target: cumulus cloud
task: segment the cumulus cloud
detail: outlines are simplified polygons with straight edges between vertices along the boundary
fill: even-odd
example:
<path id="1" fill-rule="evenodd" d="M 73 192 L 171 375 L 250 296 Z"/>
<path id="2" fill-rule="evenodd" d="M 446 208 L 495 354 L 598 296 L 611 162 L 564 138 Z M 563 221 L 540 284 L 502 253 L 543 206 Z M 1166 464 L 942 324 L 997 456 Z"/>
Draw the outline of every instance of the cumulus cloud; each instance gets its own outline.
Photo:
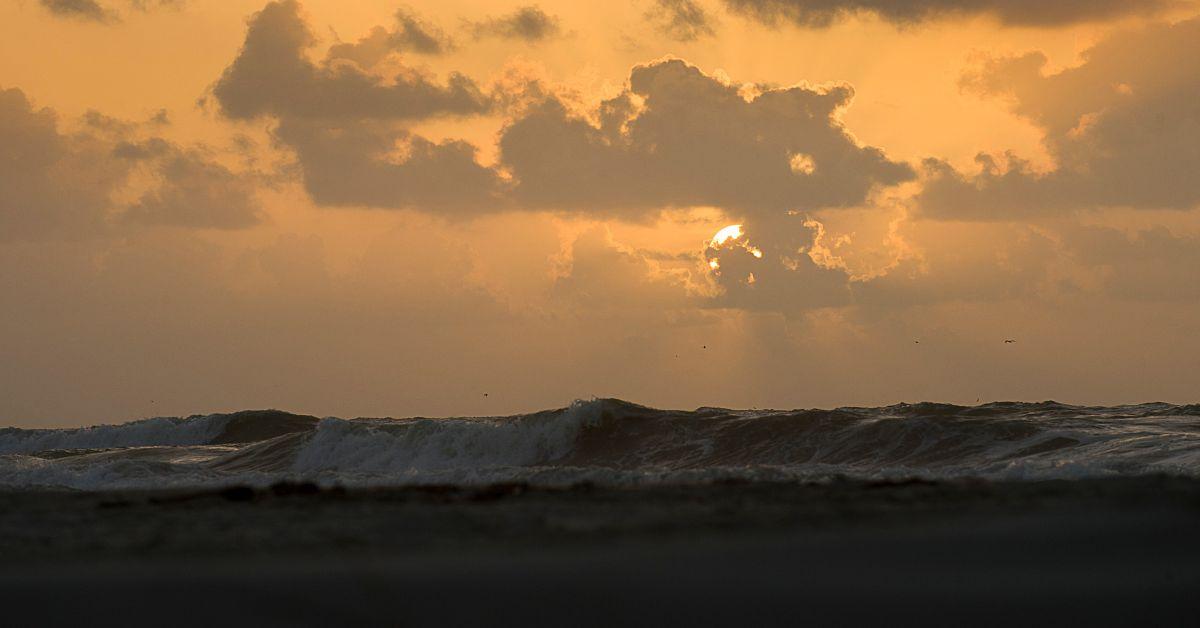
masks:
<path id="1" fill-rule="evenodd" d="M 100 24 L 114 24 L 121 21 L 121 12 L 96 0 L 38 0 L 40 5 L 56 17 L 79 20 Z M 168 8 L 177 9 L 182 7 L 188 0 L 127 0 L 130 9 L 142 12 L 148 12 L 160 8 Z"/>
<path id="2" fill-rule="evenodd" d="M 99 230 L 103 226 L 110 196 L 128 173 L 126 165 L 108 157 L 109 146 L 100 140 L 85 134 L 65 134 L 60 132 L 56 113 L 49 109 L 36 109 L 20 89 L 0 89 L 0 163 L 5 164 L 0 173 L 0 240 L 80 235 Z"/>
<path id="3" fill-rule="evenodd" d="M 213 87 L 213 93 L 226 116 L 237 119 L 247 119 L 265 115 L 311 118 L 364 118 L 411 120 L 443 114 L 470 114 L 485 112 L 489 106 L 488 100 L 471 78 L 453 73 L 445 84 L 414 70 L 406 69 L 388 81 L 353 64 L 339 63 L 336 56 L 319 65 L 310 61 L 305 54 L 317 41 L 300 13 L 300 4 L 294 0 L 269 3 L 251 19 L 245 42 L 239 54 Z"/>
<path id="4" fill-rule="evenodd" d="M 1178 3 L 1174 0 L 871 0 L 724 0 L 730 10 L 769 25 L 788 23 L 809 28 L 823 28 L 856 15 L 871 15 L 895 24 L 905 25 L 940 19 L 984 16 L 1009 26 L 1051 27 L 1137 15 L 1151 15 Z"/>
<path id="5" fill-rule="evenodd" d="M 120 19 L 117 13 L 103 6 L 94 0 L 39 0 L 39 4 L 52 14 L 58 17 L 76 19 L 101 23 L 110 23 Z"/>
<path id="6" fill-rule="evenodd" d="M 443 87 L 418 74 L 406 74 L 389 83 L 355 65 L 328 61 L 318 67 L 305 57 L 314 40 L 295 2 L 275 2 L 252 18 L 243 49 L 212 90 L 226 115 L 235 119 L 268 115 L 279 119 L 278 140 L 296 151 L 307 189 L 320 204 L 397 208 L 415 207 L 460 214 L 472 206 L 478 212 L 507 208 L 574 211 L 644 220 L 670 207 L 718 206 L 738 216 L 860 204 L 873 189 L 913 179 L 910 166 L 889 160 L 880 149 L 860 145 L 841 125 L 837 113 L 851 102 L 853 91 L 848 85 L 779 87 L 734 84 L 675 59 L 634 67 L 627 90 L 590 112 L 577 112 L 551 90 L 497 82 L 498 95 L 485 95 L 472 80 L 457 74 Z M 486 113 L 516 91 L 538 99 L 523 98 L 499 136 L 500 160 L 493 169 L 478 164 L 475 147 L 460 141 L 431 142 L 401 126 L 429 116 Z"/>
<path id="7" fill-rule="evenodd" d="M 498 208 L 499 174 L 477 163 L 475 147 L 463 141 L 431 141 L 403 128 L 406 124 L 435 116 L 483 114 L 491 109 L 491 101 L 470 78 L 455 73 L 444 86 L 417 71 L 405 70 L 391 81 L 367 71 L 394 49 L 423 45 L 414 33 L 430 31 L 405 12 L 398 14 L 400 25 L 396 31 L 377 29 L 356 44 L 335 46 L 321 65 L 309 61 L 306 53 L 316 41 L 300 12 L 299 3 L 290 0 L 270 3 L 250 20 L 244 46 L 212 90 L 225 115 L 236 120 L 268 116 L 276 119 L 275 139 L 295 152 L 306 190 L 321 205 L 424 209 L 450 214 L 493 211 Z"/>
<path id="8" fill-rule="evenodd" d="M 663 34 L 677 41 L 688 42 L 715 35 L 714 19 L 703 6 L 694 0 L 655 0 L 654 5 L 647 11 L 646 16 L 657 28 Z"/>
<path id="9" fill-rule="evenodd" d="M 396 13 L 397 29 L 390 34 L 390 38 L 393 44 L 397 49 L 433 55 L 442 54 L 453 48 L 454 44 L 452 39 L 437 27 L 426 22 L 409 10 L 401 9 Z"/>
<path id="10" fill-rule="evenodd" d="M 122 142 L 114 148 L 113 155 L 151 168 L 155 184 L 121 212 L 120 220 L 145 225 L 224 229 L 236 229 L 254 226 L 262 221 L 262 213 L 256 195 L 256 181 L 251 175 L 235 172 L 214 160 L 199 148 L 186 149 L 158 137 L 142 142 Z"/>
<path id="11" fill-rule="evenodd" d="M 919 199 L 924 215 L 943 219 L 980 220 L 1025 219 L 1073 210 L 1103 207 L 1190 209 L 1200 203 L 1200 180 L 1194 176 L 1200 166 L 1200 52 L 1200 18 L 1173 24 L 1160 24 L 1112 35 L 1084 52 L 1082 65 L 1047 74 L 1045 55 L 1038 53 L 990 60 L 963 78 L 964 88 L 982 95 L 1007 99 L 1014 113 L 1037 125 L 1044 132 L 1044 142 L 1056 165 L 1042 173 L 1017 156 L 979 156 L 977 173 L 961 173 L 944 162 L 933 160 L 925 164 L 928 181 Z"/>
<path id="12" fill-rule="evenodd" d="M 360 68 L 370 69 L 394 52 L 408 52 L 429 55 L 441 55 L 454 49 L 455 42 L 439 28 L 423 20 L 409 9 L 399 9 L 395 15 L 396 25 L 390 30 L 381 26 L 372 28 L 369 34 L 352 43 L 341 43 L 331 46 L 327 54 L 327 62 L 339 59 L 349 60 L 357 64 Z"/>
<path id="13" fill-rule="evenodd" d="M 489 18 L 471 26 L 476 38 L 489 37 L 498 37 L 508 39 L 519 39 L 528 42 L 539 42 L 559 36 L 562 32 L 560 19 L 547 13 L 535 5 L 521 7 L 507 15 Z"/>
<path id="14" fill-rule="evenodd" d="M 185 148 L 157 137 L 137 139 L 138 126 L 91 112 L 86 118 L 86 129 L 72 133 L 61 132 L 57 115 L 51 109 L 36 109 L 19 89 L 0 90 L 0 160 L 7 165 L 0 172 L 0 240 L 95 237 L 113 233 L 118 224 L 143 224 L 222 228 L 247 227 L 257 222 L 259 212 L 251 176 L 229 170 L 199 148 Z M 117 200 L 122 193 L 140 190 L 139 199 L 129 204 Z M 146 180 L 139 187 L 130 180 L 140 171 Z"/>
<path id="15" fill-rule="evenodd" d="M 854 93 L 849 86 L 777 88 L 735 85 L 708 75 L 680 60 L 665 60 L 633 68 L 628 88 L 593 111 L 598 125 L 553 97 L 505 127 L 500 140 L 501 162 L 516 180 L 514 198 L 523 206 L 586 211 L 631 217 L 646 216 L 667 207 L 719 206 L 738 216 L 860 204 L 873 188 L 909 180 L 914 175 L 907 165 L 889 160 L 880 149 L 858 145 L 836 118 L 837 111 L 848 105 Z"/>
<path id="16" fill-rule="evenodd" d="M 437 143 L 407 131 L 376 122 L 344 122 L 336 126 L 300 119 L 283 119 L 276 132 L 277 137 L 295 151 L 303 174 L 305 187 L 315 202 L 324 205 L 354 205 L 384 208 L 414 208 L 448 214 L 486 213 L 502 208 L 502 182 L 496 172 L 479 164 L 476 159 L 477 148 L 467 142 L 451 140 Z"/>
<path id="17" fill-rule="evenodd" d="M 846 269 L 822 257 L 819 226 L 802 217 L 786 215 L 756 220 L 743 225 L 740 235 L 709 243 L 704 252 L 705 263 L 720 291 L 709 301 L 708 306 L 783 312 L 795 312 L 816 308 L 845 306 L 851 304 L 850 277 Z"/>

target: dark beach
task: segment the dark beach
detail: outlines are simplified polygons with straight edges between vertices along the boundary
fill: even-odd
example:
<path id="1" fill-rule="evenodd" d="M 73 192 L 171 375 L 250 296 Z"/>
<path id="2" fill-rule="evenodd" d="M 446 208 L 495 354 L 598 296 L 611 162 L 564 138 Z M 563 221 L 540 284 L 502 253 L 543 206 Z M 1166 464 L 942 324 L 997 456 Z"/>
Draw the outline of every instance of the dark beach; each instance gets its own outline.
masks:
<path id="1" fill-rule="evenodd" d="M 0 494 L 0 606 L 13 625 L 521 625 L 722 624 L 726 625 L 879 624 L 999 625 L 1003 624 L 1186 625 L 1200 608 L 1200 480 L 1149 475 L 1135 478 L 1026 482 L 931 482 L 727 483 L 632 488 L 497 486 L 331 490 L 303 484 L 213 490 L 115 492 L 17 491 Z"/>

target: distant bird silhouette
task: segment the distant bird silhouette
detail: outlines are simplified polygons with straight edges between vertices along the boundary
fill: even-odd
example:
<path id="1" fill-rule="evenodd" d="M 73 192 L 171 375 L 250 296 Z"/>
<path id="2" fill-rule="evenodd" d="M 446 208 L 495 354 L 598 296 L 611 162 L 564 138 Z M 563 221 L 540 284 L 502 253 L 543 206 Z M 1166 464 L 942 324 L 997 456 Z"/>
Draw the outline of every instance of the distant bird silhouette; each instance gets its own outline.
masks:
<path id="1" fill-rule="evenodd" d="M 488 398 L 489 394 L 485 392 L 484 394 L 483 392 L 483 396 Z"/>
<path id="2" fill-rule="evenodd" d="M 1015 344 L 1016 342 L 1016 340 L 1012 339 L 1008 339 L 1004 340 L 1005 345 L 1006 344 Z"/>
<path id="3" fill-rule="evenodd" d="M 920 344 L 920 341 L 918 340 L 914 340 L 914 344 Z"/>
<path id="4" fill-rule="evenodd" d="M 707 345 L 703 345 L 702 348 L 703 349 L 707 349 Z"/>

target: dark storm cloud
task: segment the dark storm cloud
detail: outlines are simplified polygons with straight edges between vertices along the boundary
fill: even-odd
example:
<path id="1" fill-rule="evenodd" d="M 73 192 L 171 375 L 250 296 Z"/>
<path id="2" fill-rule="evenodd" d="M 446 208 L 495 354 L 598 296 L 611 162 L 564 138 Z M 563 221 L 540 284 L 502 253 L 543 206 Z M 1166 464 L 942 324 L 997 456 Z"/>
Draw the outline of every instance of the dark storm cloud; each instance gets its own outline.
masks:
<path id="1" fill-rule="evenodd" d="M 313 121 L 284 119 L 277 130 L 277 137 L 296 152 L 307 190 L 317 204 L 339 206 L 355 205 L 385 208 L 417 208 L 447 214 L 483 213 L 500 209 L 501 181 L 496 172 L 477 163 L 475 146 L 463 141 L 433 142 L 407 131 L 372 122 L 348 123 L 332 126 Z"/>
<path id="2" fill-rule="evenodd" d="M 596 113 L 599 127 L 569 110 L 561 101 L 551 98 L 505 128 L 500 139 L 501 161 L 516 179 L 515 199 L 526 206 L 589 211 L 637 217 L 668 207 L 719 206 L 737 214 L 777 213 L 800 209 L 860 204 L 874 187 L 907 181 L 914 176 L 908 165 L 891 161 L 877 148 L 859 146 L 836 119 L 834 113 L 848 104 L 853 94 L 850 86 L 769 88 L 750 93 L 712 77 L 678 59 L 634 67 L 627 91 L 603 103 Z"/>
<path id="3" fill-rule="evenodd" d="M 528 42 L 539 42 L 558 36 L 562 31 L 559 18 L 549 14 L 536 5 L 530 5 L 518 9 L 512 13 L 503 16 L 490 18 L 472 25 L 472 29 L 477 38 L 492 36 L 509 39 L 519 39 Z"/>
<path id="4" fill-rule="evenodd" d="M 94 0 L 39 0 L 39 4 L 55 16 L 101 23 L 110 23 L 119 19 L 117 14 Z"/>
<path id="5" fill-rule="evenodd" d="M 307 59 L 306 52 L 316 41 L 299 13 L 299 4 L 293 0 L 270 3 L 251 19 L 243 48 L 215 85 L 213 92 L 224 113 L 231 118 L 246 119 L 264 115 L 313 118 L 364 118 L 411 120 L 442 114 L 468 114 L 485 112 L 489 107 L 488 100 L 472 80 L 460 74 L 452 74 L 444 85 L 414 71 L 406 71 L 387 81 L 352 64 L 337 63 L 335 57 L 318 66 Z"/>
<path id="6" fill-rule="evenodd" d="M 823 28 L 856 15 L 872 15 L 892 23 L 905 25 L 940 19 L 985 16 L 1009 26 L 1050 27 L 1136 15 L 1148 15 L 1177 4 L 1176 0 L 724 0 L 730 10 L 769 25 L 787 23 L 810 28 Z"/>
<path id="7" fill-rule="evenodd" d="M 646 16 L 657 28 L 663 34 L 676 41 L 687 42 L 716 35 L 712 17 L 696 0 L 655 0 L 654 5 L 647 11 Z"/>
<path id="8" fill-rule="evenodd" d="M 1171 25 L 1161 24 L 1110 36 L 1083 54 L 1083 64 L 1052 74 L 1045 73 L 1046 57 L 1040 53 L 991 60 L 962 80 L 965 87 L 982 95 L 1008 99 L 1014 112 L 1043 129 L 1045 146 L 1057 164 L 1050 172 L 1039 172 L 1018 157 L 980 156 L 978 173 L 961 173 L 942 161 L 928 161 L 925 166 L 928 181 L 918 200 L 924 215 L 944 219 L 975 220 L 1023 219 L 1066 211 L 1102 207 L 1190 209 L 1200 202 L 1200 112 L 1200 18 Z"/>

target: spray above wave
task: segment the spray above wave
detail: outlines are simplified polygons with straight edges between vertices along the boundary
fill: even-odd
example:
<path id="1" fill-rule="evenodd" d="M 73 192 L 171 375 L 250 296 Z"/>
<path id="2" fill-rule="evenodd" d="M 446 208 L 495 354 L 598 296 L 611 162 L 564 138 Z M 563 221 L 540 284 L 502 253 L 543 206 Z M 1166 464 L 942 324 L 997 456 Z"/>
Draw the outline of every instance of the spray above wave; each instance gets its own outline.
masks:
<path id="1" fill-rule="evenodd" d="M 272 411 L 144 420 L 122 425 L 69 430 L 0 430 L 0 486 L 59 486 L 84 489 L 207 485 L 238 482 L 260 484 L 286 479 L 349 484 L 482 483 L 501 481 L 633 483 L 727 479 L 820 479 L 832 477 L 1051 478 L 1163 472 L 1200 476 L 1200 407 L 1151 404 L 1105 408 L 1069 406 L 1055 403 L 996 403 L 973 407 L 926 403 L 873 408 L 789 411 L 740 411 L 712 408 L 684 411 L 657 410 L 617 400 L 593 400 L 557 410 L 507 417 L 456 419 L 321 419 Z"/>

